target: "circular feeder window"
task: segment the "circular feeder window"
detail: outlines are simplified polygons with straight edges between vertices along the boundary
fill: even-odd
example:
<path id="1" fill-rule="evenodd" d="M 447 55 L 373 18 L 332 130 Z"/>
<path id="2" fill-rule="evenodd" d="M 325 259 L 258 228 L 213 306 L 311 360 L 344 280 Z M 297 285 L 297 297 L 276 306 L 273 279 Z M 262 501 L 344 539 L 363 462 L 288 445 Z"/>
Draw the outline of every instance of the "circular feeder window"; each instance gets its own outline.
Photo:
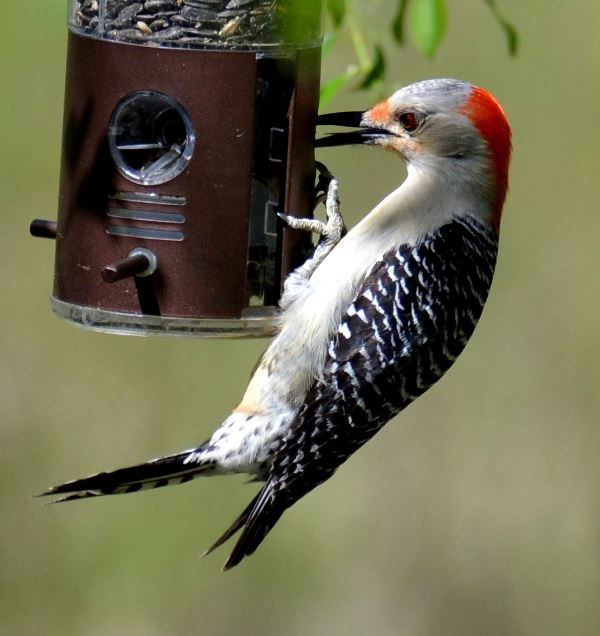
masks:
<path id="1" fill-rule="evenodd" d="M 191 120 L 187 112 L 177 101 L 165 94 L 155 91 L 141 91 L 130 94 L 119 103 L 112 114 L 109 130 L 109 143 L 111 155 L 120 173 L 132 182 L 143 185 L 156 185 L 171 181 L 185 170 L 192 156 L 195 143 L 195 134 Z"/>

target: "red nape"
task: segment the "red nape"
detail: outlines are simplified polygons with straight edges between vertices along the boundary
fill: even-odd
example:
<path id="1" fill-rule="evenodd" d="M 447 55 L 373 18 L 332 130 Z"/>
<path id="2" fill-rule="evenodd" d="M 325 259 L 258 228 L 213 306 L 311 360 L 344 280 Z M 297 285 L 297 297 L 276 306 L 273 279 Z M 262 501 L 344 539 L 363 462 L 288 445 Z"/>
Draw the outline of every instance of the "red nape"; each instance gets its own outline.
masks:
<path id="1" fill-rule="evenodd" d="M 479 87 L 474 87 L 461 110 L 470 119 L 480 132 L 489 146 L 496 175 L 497 193 L 493 217 L 493 222 L 498 230 L 502 211 L 508 187 L 508 171 L 511 153 L 511 131 L 504 112 L 502 108 L 495 98 L 485 90 Z"/>

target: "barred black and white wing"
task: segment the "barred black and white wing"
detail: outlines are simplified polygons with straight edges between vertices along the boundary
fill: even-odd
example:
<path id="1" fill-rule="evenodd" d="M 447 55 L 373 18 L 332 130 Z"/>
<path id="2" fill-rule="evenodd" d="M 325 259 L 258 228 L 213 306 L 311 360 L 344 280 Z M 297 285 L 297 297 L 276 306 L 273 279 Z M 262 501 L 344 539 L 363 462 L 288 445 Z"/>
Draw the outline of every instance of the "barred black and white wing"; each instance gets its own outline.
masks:
<path id="1" fill-rule="evenodd" d="M 345 460 L 367 441 L 389 420 L 435 383 L 453 363 L 467 343 L 481 314 L 492 281 L 497 251 L 497 237 L 473 218 L 463 217 L 443 226 L 414 246 L 404 245 L 385 255 L 374 264 L 341 321 L 335 337 L 331 340 L 322 377 L 313 385 L 294 423 L 265 469 L 268 473 L 267 482 L 256 498 L 214 547 L 243 527 L 242 533 L 226 566 L 231 567 L 253 552 L 284 511 L 305 494 L 330 477 Z"/>

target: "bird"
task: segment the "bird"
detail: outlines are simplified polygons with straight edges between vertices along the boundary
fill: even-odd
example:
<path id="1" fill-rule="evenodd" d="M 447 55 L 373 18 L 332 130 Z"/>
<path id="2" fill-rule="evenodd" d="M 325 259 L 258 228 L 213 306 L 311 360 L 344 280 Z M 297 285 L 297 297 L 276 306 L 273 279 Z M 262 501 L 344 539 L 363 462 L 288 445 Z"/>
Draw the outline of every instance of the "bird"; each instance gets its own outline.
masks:
<path id="1" fill-rule="evenodd" d="M 314 232 L 320 237 L 311 257 L 288 276 L 283 287 L 277 333 L 256 365 L 242 400 L 204 444 L 143 463 L 65 483 L 41 493 L 65 501 L 104 495 L 128 493 L 186 482 L 198 477 L 242 473 L 263 484 L 250 503 L 206 553 L 210 553 L 239 532 L 237 540 L 223 569 L 229 570 L 253 553 L 288 508 L 334 474 L 337 468 L 393 418 L 440 379 L 464 349 L 480 317 L 489 292 L 495 268 L 502 211 L 506 198 L 512 145 L 510 127 L 502 107 L 489 91 L 465 81 L 454 79 L 428 79 L 406 86 L 367 110 L 319 115 L 316 124 L 353 129 L 331 132 L 315 140 L 316 147 L 366 145 L 384 149 L 403 159 L 407 167 L 405 179 L 347 232 L 340 211 L 337 180 L 326 174 L 326 221 L 279 216 L 293 230 Z"/>

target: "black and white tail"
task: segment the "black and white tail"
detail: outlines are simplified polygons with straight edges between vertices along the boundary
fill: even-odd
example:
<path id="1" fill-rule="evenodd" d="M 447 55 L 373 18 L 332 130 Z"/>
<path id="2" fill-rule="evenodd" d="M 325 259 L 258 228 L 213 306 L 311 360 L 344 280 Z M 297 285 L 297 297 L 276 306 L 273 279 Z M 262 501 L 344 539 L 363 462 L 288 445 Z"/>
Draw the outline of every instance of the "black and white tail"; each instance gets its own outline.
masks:
<path id="1" fill-rule="evenodd" d="M 279 519 L 288 506 L 282 499 L 276 496 L 272 481 L 268 481 L 265 485 L 221 537 L 205 552 L 205 556 L 209 554 L 222 545 L 241 529 L 241 533 L 223 569 L 228 570 L 239 564 L 242 559 L 254 553 L 258 547 Z"/>
<path id="2" fill-rule="evenodd" d="M 100 473 L 53 487 L 37 496 L 60 496 L 50 503 L 55 503 L 106 495 L 123 494 L 184 483 L 197 477 L 219 473 L 214 461 L 194 462 L 184 463 L 194 450 L 187 451 L 155 459 L 138 465 Z M 241 534 L 224 568 L 226 570 L 236 566 L 244 557 L 253 553 L 288 506 L 275 496 L 272 482 L 268 481 L 255 497 L 223 535 L 219 538 L 205 554 L 209 554 L 241 530 Z"/>
<path id="3" fill-rule="evenodd" d="M 118 469 L 111 472 L 103 472 L 84 478 L 72 481 L 53 487 L 42 493 L 38 496 L 66 495 L 50 502 L 55 503 L 98 496 L 130 493 L 184 483 L 202 475 L 207 475 L 213 473 L 216 465 L 212 461 L 184 463 L 194 450 L 187 450 L 182 452 L 162 457 L 134 466 Z"/>

